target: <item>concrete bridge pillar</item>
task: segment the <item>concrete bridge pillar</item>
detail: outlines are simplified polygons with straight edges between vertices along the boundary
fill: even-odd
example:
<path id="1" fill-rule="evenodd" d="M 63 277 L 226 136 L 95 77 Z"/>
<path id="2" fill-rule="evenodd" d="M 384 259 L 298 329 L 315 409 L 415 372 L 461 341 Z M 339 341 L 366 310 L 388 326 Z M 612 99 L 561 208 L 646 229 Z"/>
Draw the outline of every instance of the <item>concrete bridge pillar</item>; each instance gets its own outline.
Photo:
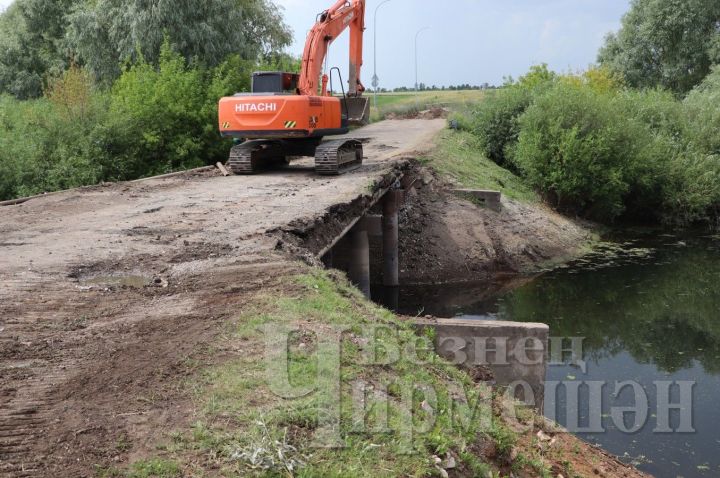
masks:
<path id="1" fill-rule="evenodd" d="M 366 221 L 363 217 L 351 230 L 351 250 L 350 257 L 349 278 L 363 293 L 368 299 L 371 297 L 370 286 L 370 253 L 369 240 Z"/>
<path id="2" fill-rule="evenodd" d="M 399 287 L 399 235 L 398 212 L 399 204 L 401 199 L 402 191 L 396 190 L 392 190 L 387 193 L 383 199 L 382 233 L 383 239 L 383 277 L 384 285 L 388 287 Z"/>

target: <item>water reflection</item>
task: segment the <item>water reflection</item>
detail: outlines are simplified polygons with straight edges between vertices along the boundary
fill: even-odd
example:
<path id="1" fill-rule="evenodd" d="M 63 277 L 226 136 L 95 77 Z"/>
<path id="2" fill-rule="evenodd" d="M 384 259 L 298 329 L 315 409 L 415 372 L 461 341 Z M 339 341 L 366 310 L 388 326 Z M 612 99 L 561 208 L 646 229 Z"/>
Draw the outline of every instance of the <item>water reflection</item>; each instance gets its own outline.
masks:
<path id="1" fill-rule="evenodd" d="M 634 380 L 642 384 L 649 396 L 652 415 L 646 427 L 633 436 L 620 433 L 609 420 L 604 420 L 607 432 L 582 436 L 616 454 L 642 463 L 641 468 L 659 477 L 720 477 L 720 238 L 705 236 L 681 237 L 649 233 L 608 244 L 593 255 L 562 269 L 550 272 L 519 286 L 511 283 L 511 290 L 504 290 L 502 284 L 431 288 L 401 289 L 397 309 L 407 315 L 426 314 L 450 317 L 460 315 L 474 318 L 549 323 L 552 336 L 584 337 L 584 358 L 589 364 L 586 375 L 569 366 L 549 367 L 548 380 L 562 381 L 572 377 L 586 381 L 609 381 L 609 386 L 604 389 L 604 416 L 608 415 L 610 406 L 632 405 L 625 398 L 612 396 L 615 381 Z M 660 435 L 651 432 L 656 424 L 654 382 L 660 380 L 688 380 L 697 382 L 693 407 L 696 433 Z M 564 424 L 564 398 L 559 396 L 556 409 L 558 420 Z M 579 408 L 587 413 L 587 396 Z"/>

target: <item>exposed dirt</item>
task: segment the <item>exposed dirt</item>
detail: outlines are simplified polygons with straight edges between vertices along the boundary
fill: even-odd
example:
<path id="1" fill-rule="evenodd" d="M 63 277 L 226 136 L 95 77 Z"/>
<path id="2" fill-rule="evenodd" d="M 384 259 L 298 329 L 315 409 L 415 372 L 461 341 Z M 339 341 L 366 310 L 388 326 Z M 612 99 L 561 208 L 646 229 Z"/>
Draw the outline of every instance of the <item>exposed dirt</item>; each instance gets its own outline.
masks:
<path id="1" fill-rule="evenodd" d="M 512 466 L 520 454 L 549 470 L 552 477 L 644 478 L 648 476 L 631 465 L 625 464 L 598 447 L 586 443 L 553 425 L 538 419 L 537 424 L 530 426 L 522 424 L 514 430 L 518 433 L 518 441 L 509 452 L 501 453 L 491 441 L 480 442 L 473 449 L 474 454 L 483 458 L 486 462 L 495 463 L 504 476 L 514 476 L 520 478 L 534 478 L 541 475 L 537 468 L 527 465 L 518 469 Z M 470 470 L 458 469 L 452 477 L 469 477 L 474 476 Z"/>
<path id="2" fill-rule="evenodd" d="M 568 219 L 541 205 L 523 203 L 504 197 L 500 207 L 496 209 L 463 199 L 447 191 L 449 187 L 429 171 L 420 169 L 415 184 L 416 193 L 410 195 L 400 217 L 401 281 L 405 284 L 430 284 L 487 280 L 500 273 L 528 273 L 577 256 L 592 238 L 592 233 L 584 226 Z"/>
<path id="3" fill-rule="evenodd" d="M 426 120 L 442 118 L 447 118 L 450 113 L 449 109 L 442 107 L 433 107 L 429 109 L 420 111 L 412 110 L 406 113 L 396 113 L 392 112 L 387 114 L 386 118 L 391 120 L 400 119 L 426 119 Z"/>

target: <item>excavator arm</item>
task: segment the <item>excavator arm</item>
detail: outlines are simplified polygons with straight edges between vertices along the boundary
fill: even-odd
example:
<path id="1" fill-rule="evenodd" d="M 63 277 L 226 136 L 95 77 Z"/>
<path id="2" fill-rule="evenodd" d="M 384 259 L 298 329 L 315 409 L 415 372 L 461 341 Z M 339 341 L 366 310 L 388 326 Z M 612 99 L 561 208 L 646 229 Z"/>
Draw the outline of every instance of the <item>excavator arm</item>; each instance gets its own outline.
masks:
<path id="1" fill-rule="evenodd" d="M 300 95 L 317 96 L 324 62 L 328 52 L 329 45 L 343 33 L 346 29 L 350 28 L 350 44 L 349 89 L 348 96 L 353 97 L 361 96 L 365 89 L 361 82 L 361 70 L 363 62 L 363 37 L 365 26 L 365 0 L 338 0 L 330 9 L 325 11 L 318 16 L 318 20 L 308 35 L 303 56 L 300 80 L 298 86 Z M 327 86 L 327 76 L 322 76 L 322 96 L 328 95 Z"/>

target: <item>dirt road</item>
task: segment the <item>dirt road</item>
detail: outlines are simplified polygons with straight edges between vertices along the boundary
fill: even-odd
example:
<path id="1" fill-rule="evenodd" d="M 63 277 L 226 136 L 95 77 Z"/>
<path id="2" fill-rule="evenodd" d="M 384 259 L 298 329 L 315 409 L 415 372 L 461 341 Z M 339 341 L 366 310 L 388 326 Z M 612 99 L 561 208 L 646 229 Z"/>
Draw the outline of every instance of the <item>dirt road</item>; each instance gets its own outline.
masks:
<path id="1" fill-rule="evenodd" d="M 189 419 L 186 399 L 178 391 L 177 381 L 192 370 L 193 356 L 210 362 L 219 354 L 203 352 L 221 330 L 223 320 L 234 315 L 254 290 L 279 286 L 278 279 L 296 267 L 286 254 L 278 251 L 278 230 L 294 221 L 309 224 L 324 216 L 331 206 L 346 204 L 367 193 L 397 164 L 397 159 L 428 148 L 433 137 L 444 125 L 444 120 L 385 121 L 354 132 L 353 137 L 367 138 L 365 167 L 339 178 L 316 177 L 305 162 L 284 171 L 245 177 L 223 177 L 215 170 L 167 178 L 101 186 L 65 192 L 0 209 L 0 476 L 95 476 L 94 465 L 124 462 L 130 458 L 127 443 L 132 443 L 132 453 L 152 445 L 155 438 Z"/>

